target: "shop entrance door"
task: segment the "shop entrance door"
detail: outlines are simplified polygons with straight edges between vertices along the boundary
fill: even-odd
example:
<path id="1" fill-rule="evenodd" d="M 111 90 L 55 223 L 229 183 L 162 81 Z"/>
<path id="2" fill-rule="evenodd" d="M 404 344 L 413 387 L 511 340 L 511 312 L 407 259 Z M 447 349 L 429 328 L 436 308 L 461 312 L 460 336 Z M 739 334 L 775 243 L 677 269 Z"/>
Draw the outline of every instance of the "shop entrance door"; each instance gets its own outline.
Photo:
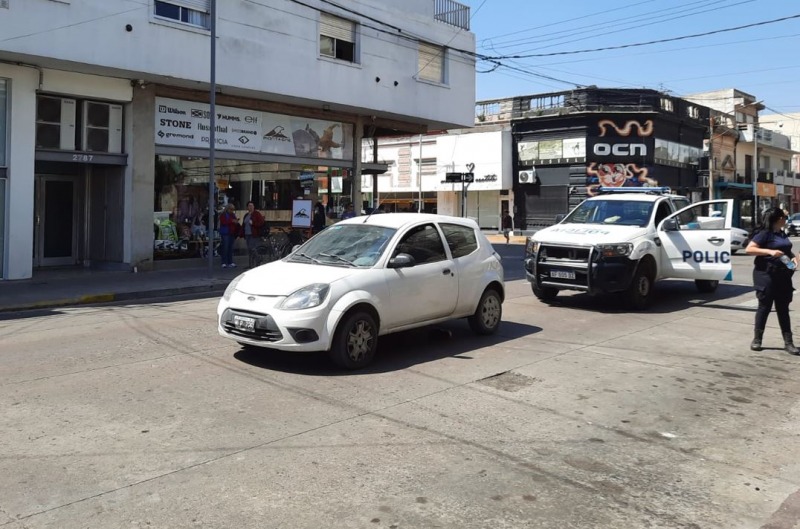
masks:
<path id="1" fill-rule="evenodd" d="M 76 262 L 77 239 L 76 235 L 77 203 L 77 186 L 74 178 L 62 176 L 37 175 L 35 188 L 34 229 L 34 267 L 74 265 Z"/>

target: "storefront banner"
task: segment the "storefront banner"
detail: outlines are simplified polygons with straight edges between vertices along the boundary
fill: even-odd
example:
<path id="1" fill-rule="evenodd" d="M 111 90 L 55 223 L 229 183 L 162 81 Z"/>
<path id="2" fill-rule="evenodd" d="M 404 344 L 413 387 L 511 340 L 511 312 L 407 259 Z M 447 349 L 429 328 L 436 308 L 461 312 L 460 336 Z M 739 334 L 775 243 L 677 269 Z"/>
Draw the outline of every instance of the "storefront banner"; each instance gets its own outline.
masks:
<path id="1" fill-rule="evenodd" d="M 770 183 L 758 182 L 757 185 L 757 193 L 759 197 L 777 197 L 777 190 L 775 185 Z"/>
<path id="2" fill-rule="evenodd" d="M 352 140 L 353 132 L 352 124 L 296 117 L 216 105 L 216 148 L 220 150 L 247 152 L 258 152 L 290 156 L 352 160 L 353 150 Z M 210 133 L 210 106 L 206 104 L 158 97 L 156 101 L 155 124 L 155 143 L 161 145 L 196 148 L 208 148 Z"/>
<path id="3" fill-rule="evenodd" d="M 586 138 L 570 138 L 563 140 L 563 154 L 564 158 L 569 158 L 586 157 Z"/>
<path id="4" fill-rule="evenodd" d="M 539 160 L 550 160 L 563 158 L 563 141 L 559 139 L 560 140 L 555 140 L 539 141 Z"/>
<path id="5" fill-rule="evenodd" d="M 522 142 L 518 143 L 518 157 L 520 163 L 527 162 L 532 162 L 538 159 L 539 155 L 539 151 L 538 142 Z"/>
<path id="6" fill-rule="evenodd" d="M 155 118 L 156 144 L 200 148 L 208 147 L 210 135 L 210 106 L 206 104 L 163 98 L 156 98 L 156 109 Z M 231 107 L 217 106 L 216 111 L 216 133 L 215 140 L 217 148 L 223 150 L 246 152 L 259 152 L 261 144 L 261 113 Z"/>

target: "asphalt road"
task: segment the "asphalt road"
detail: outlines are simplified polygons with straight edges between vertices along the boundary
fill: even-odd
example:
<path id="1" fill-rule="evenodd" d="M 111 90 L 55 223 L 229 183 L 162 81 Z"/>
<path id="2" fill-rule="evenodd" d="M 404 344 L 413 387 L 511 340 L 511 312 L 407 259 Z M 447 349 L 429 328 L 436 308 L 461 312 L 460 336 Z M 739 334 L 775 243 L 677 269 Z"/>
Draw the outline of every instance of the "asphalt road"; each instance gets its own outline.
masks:
<path id="1" fill-rule="evenodd" d="M 21 528 L 428 528 L 659 528 L 792 529 L 800 524 L 799 360 L 780 351 L 776 319 L 771 317 L 764 353 L 748 351 L 755 302 L 749 284 L 750 257 L 734 257 L 734 284 L 723 284 L 714 295 L 696 293 L 692 282 L 668 281 L 659 284 L 657 306 L 645 313 L 628 313 L 614 296 L 563 295 L 553 307 L 538 302 L 515 273 L 519 246 L 500 247 L 510 274 L 500 335 L 477 339 L 462 321 L 382 339 L 375 365 L 360 373 L 336 371 L 322 354 L 249 353 L 216 335 L 213 300 L 184 300 L 66 309 L 0 322 L 0 426 L 0 527 Z"/>

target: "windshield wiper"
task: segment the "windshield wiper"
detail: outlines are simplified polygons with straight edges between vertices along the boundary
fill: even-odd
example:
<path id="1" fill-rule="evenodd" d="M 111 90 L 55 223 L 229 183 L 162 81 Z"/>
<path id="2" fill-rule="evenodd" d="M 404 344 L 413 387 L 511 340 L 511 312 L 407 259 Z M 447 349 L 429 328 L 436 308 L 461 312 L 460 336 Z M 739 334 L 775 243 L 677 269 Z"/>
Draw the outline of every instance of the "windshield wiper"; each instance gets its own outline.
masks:
<path id="1" fill-rule="evenodd" d="M 350 266 L 355 266 L 353 262 L 349 260 L 338 255 L 331 254 L 327 253 L 319 253 L 318 255 L 322 257 L 331 258 L 343 263 L 345 263 Z"/>
<path id="2" fill-rule="evenodd" d="M 319 260 L 304 253 L 297 253 L 293 254 L 293 257 L 296 256 L 305 258 L 317 264 L 324 264 L 323 262 Z"/>

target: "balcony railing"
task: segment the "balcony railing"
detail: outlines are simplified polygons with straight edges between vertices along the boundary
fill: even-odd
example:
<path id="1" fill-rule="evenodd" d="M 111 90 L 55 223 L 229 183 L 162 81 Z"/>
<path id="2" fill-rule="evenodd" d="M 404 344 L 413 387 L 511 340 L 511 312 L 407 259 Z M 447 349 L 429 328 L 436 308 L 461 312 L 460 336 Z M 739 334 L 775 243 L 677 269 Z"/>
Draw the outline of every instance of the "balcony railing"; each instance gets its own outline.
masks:
<path id="1" fill-rule="evenodd" d="M 434 19 L 468 31 L 470 28 L 470 8 L 452 0 L 434 0 Z"/>

